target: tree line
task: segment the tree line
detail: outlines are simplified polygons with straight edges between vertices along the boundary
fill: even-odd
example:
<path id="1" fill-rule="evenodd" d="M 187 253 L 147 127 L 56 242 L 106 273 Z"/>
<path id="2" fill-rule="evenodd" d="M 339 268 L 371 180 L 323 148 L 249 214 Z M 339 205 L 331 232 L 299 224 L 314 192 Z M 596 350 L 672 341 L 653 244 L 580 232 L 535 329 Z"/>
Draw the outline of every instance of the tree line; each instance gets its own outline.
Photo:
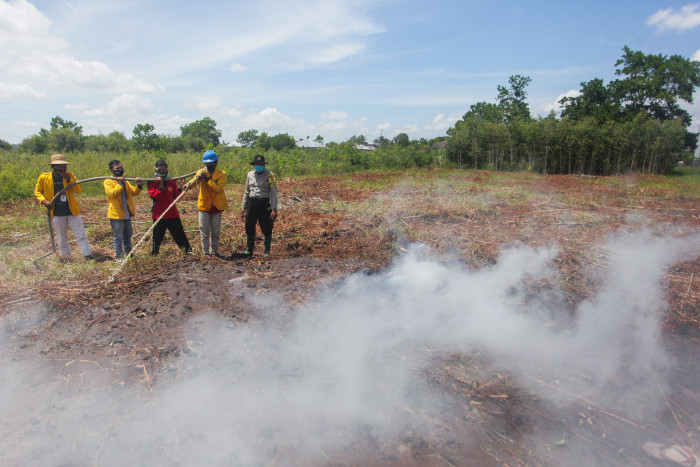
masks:
<path id="1" fill-rule="evenodd" d="M 689 131 L 691 116 L 680 106 L 680 102 L 693 103 L 693 91 L 700 83 L 700 63 L 677 55 L 645 54 L 625 47 L 622 56 L 615 64 L 617 78 L 606 84 L 599 77 L 582 83 L 578 96 L 561 98 L 561 115 L 552 112 L 546 117 L 532 117 L 527 100 L 527 87 L 532 81 L 529 76 L 511 75 L 506 86 L 499 85 L 495 102 L 477 102 L 442 138 L 412 140 L 403 132 L 391 139 L 381 136 L 370 143 L 364 135 L 354 135 L 342 143 L 328 142 L 319 134 L 313 141 L 332 152 L 342 146 L 353 148 L 370 146 L 384 153 L 392 150 L 403 155 L 410 154 L 402 149 L 427 150 L 446 139 L 446 156 L 431 159 L 479 169 L 510 170 L 531 170 L 543 173 L 564 174 L 577 173 L 605 175 L 627 172 L 669 173 L 680 161 L 691 165 L 699 134 Z M 19 152 L 31 154 L 86 152 L 105 153 L 148 152 L 157 154 L 195 153 L 224 144 L 216 122 L 208 117 L 181 126 L 179 136 L 159 135 L 150 123 L 137 124 L 130 139 L 120 132 L 85 136 L 80 125 L 57 116 L 50 121 L 50 126 L 27 138 L 19 146 Z M 258 151 L 294 151 L 299 140 L 286 133 L 274 135 L 251 129 L 239 133 L 236 140 L 241 147 Z M 366 156 L 354 153 L 348 160 L 365 161 Z M 0 149 L 11 150 L 10 144 L 0 140 Z M 424 166 L 426 158 L 410 156 L 411 160 L 419 160 Z"/>
<path id="2" fill-rule="evenodd" d="M 648 55 L 624 46 L 622 56 L 615 64 L 615 74 L 621 77 L 606 84 L 598 78 L 582 83 L 578 96 L 561 98 L 561 118 L 552 112 L 547 117 L 532 118 L 526 98 L 531 78 L 518 75 L 511 76 L 507 86 L 499 86 L 495 103 L 480 102 L 471 106 L 469 111 L 447 132 L 449 136 L 447 148 L 448 157 L 459 164 L 477 168 L 491 168 L 499 170 L 529 169 L 545 173 L 567 174 L 576 173 L 603 175 L 634 171 L 656 173 L 667 173 L 680 162 L 692 163 L 699 134 L 688 131 L 691 118 L 678 101 L 693 102 L 693 92 L 700 83 L 700 62 L 689 60 L 678 55 Z"/>
<path id="3" fill-rule="evenodd" d="M 137 124 L 132 131 L 133 135 L 129 140 L 122 132 L 114 131 L 106 135 L 84 135 L 82 127 L 74 122 L 56 116 L 51 119 L 48 130 L 43 128 L 36 134 L 24 139 L 17 149 L 21 152 L 32 154 L 85 152 L 122 154 L 131 151 L 150 152 L 160 154 L 169 154 L 191 152 L 200 152 L 208 148 L 215 148 L 222 144 L 227 145 L 221 139 L 222 132 L 218 130 L 216 121 L 209 117 L 181 126 L 179 136 L 156 134 L 154 125 L 147 123 Z M 287 133 L 273 135 L 253 129 L 239 132 L 236 142 L 243 148 L 252 148 L 262 151 L 274 150 L 280 151 L 298 148 L 297 139 Z M 325 144 L 323 136 L 317 135 L 313 141 L 321 147 L 334 148 L 340 144 L 355 145 L 372 145 L 377 148 L 394 146 L 407 147 L 412 144 L 417 147 L 427 145 L 445 138 L 411 140 L 406 133 L 399 133 L 392 139 L 381 136 L 370 143 L 364 135 L 354 135 L 341 143 L 329 142 Z M 0 140 L 0 149 L 9 151 L 13 149 L 10 143 Z"/>
<path id="4" fill-rule="evenodd" d="M 114 131 L 106 135 L 83 135 L 82 126 L 57 116 L 52 118 L 48 129 L 43 128 L 36 134 L 24 139 L 19 146 L 19 151 L 34 154 L 41 154 L 49 152 L 70 153 L 81 151 L 100 153 L 126 153 L 133 150 L 140 151 L 167 153 L 190 152 L 200 152 L 209 147 L 215 147 L 219 145 L 222 132 L 216 128 L 216 122 L 209 117 L 181 126 L 179 136 L 160 135 L 155 132 L 155 128 L 152 124 L 146 123 L 137 124 L 133 130 L 133 136 L 130 140 L 122 132 Z"/>

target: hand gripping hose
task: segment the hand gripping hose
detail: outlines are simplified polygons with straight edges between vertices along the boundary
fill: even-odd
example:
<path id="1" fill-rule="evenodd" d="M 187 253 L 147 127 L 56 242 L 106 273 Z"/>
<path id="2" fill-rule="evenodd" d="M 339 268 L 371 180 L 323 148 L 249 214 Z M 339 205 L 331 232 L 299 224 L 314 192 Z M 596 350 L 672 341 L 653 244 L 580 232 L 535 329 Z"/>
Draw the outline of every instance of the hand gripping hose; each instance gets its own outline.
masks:
<path id="1" fill-rule="evenodd" d="M 115 272 L 109 277 L 108 283 L 112 283 L 116 277 L 121 271 L 124 265 L 128 260 L 131 256 L 133 252 L 137 250 L 157 224 L 165 215 L 169 211 L 172 206 L 176 204 L 183 195 L 189 190 L 190 186 L 187 190 L 183 190 L 178 196 L 161 214 L 154 222 L 148 230 L 143 234 L 141 238 L 133 247 L 130 253 L 125 255 L 122 259 L 119 260 L 119 265 Z M 200 179 L 204 172 L 203 170 L 195 180 L 195 181 Z"/>
<path id="2" fill-rule="evenodd" d="M 53 250 L 32 261 L 36 269 L 38 269 L 37 262 L 42 259 L 56 252 L 56 244 L 55 244 L 53 228 L 51 218 L 51 209 L 56 199 L 69 188 L 79 184 L 107 179 L 116 180 L 116 177 L 102 176 L 79 180 L 66 186 L 55 194 L 47 208 L 47 220 L 49 229 L 49 233 L 52 247 Z M 188 178 L 196 174 L 198 172 L 194 172 L 177 177 L 170 178 L 170 180 L 178 180 Z M 147 182 L 156 181 L 156 178 L 144 178 L 140 181 Z M 125 178 L 125 180 L 131 181 L 135 181 L 135 178 Z M 175 204 L 180 197 L 179 197 L 172 203 Z M 167 208 L 169 210 L 172 205 Z M 159 218 L 156 223 L 161 219 Z"/>

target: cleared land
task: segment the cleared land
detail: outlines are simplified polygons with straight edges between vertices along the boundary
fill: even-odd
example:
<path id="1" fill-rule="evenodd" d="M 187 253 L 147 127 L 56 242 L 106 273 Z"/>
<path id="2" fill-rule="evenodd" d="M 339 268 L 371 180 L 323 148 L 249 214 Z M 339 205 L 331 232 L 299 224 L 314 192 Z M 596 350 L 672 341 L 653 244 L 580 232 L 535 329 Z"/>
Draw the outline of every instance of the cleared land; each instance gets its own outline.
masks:
<path id="1" fill-rule="evenodd" d="M 271 257 L 218 259 L 182 256 L 168 239 L 157 259 L 147 255 L 148 241 L 112 283 L 111 237 L 104 198 L 78 198 L 98 261 L 60 263 L 53 257 L 30 263 L 50 249 L 44 209 L 27 200 L 0 205 L 1 308 L 2 388 L 0 392 L 0 458 L 4 464 L 195 465 L 660 465 L 641 449 L 645 441 L 672 442 L 700 448 L 700 236 L 700 184 L 692 177 L 623 176 L 619 177 L 548 176 L 470 171 L 415 171 L 280 180 L 281 207 Z M 227 191 L 232 209 L 224 215 L 221 251 L 226 254 L 244 250 L 243 227 L 237 212 L 243 186 L 231 185 Z M 195 192 L 179 205 L 191 244 L 198 245 Z M 137 197 L 136 242 L 150 225 L 150 198 Z"/>

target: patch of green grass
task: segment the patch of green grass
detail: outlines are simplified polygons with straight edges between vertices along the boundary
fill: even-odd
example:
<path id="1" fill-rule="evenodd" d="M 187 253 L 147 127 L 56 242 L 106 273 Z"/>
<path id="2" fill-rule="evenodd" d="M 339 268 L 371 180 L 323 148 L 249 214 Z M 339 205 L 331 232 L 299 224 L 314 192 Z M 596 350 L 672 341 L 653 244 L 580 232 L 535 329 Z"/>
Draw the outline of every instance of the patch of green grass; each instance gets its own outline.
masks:
<path id="1" fill-rule="evenodd" d="M 700 167 L 677 167 L 668 177 L 675 178 L 680 178 L 690 182 L 691 183 L 700 184 Z"/>
<path id="2" fill-rule="evenodd" d="M 391 178 L 376 178 L 374 179 L 365 179 L 357 181 L 349 180 L 345 182 L 350 188 L 359 189 L 367 189 L 376 191 L 380 191 L 385 189 L 395 184 L 397 182 Z"/>

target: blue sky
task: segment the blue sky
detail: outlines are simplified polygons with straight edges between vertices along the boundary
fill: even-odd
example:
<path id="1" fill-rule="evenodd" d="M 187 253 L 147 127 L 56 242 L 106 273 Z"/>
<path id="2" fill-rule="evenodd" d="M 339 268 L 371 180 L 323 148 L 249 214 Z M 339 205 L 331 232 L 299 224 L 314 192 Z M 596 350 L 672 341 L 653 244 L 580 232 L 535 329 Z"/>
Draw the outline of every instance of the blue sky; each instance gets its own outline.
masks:
<path id="1" fill-rule="evenodd" d="M 528 99 L 532 113 L 546 115 L 561 97 L 579 90 L 581 81 L 614 79 L 614 64 L 625 46 L 648 53 L 677 54 L 700 61 L 700 4 L 637 0 L 594 1 L 434 0 L 260 0 L 253 2 L 213 0 L 186 1 L 142 0 L 0 0 L 0 138 L 14 144 L 48 126 L 53 115 L 82 124 L 85 134 L 106 134 L 116 129 L 129 137 L 136 123 L 152 123 L 158 133 L 179 135 L 179 126 L 206 117 L 214 118 L 227 143 L 234 143 L 239 132 L 253 128 L 271 134 L 288 133 L 298 138 L 323 136 L 325 141 L 341 141 L 360 133 L 372 141 L 381 135 L 390 138 L 403 131 L 413 139 L 441 136 L 477 101 L 495 102 L 498 84 L 505 85 L 512 74 L 531 76 Z M 693 130 L 700 125 L 700 104 L 685 105 L 694 117 Z"/>

